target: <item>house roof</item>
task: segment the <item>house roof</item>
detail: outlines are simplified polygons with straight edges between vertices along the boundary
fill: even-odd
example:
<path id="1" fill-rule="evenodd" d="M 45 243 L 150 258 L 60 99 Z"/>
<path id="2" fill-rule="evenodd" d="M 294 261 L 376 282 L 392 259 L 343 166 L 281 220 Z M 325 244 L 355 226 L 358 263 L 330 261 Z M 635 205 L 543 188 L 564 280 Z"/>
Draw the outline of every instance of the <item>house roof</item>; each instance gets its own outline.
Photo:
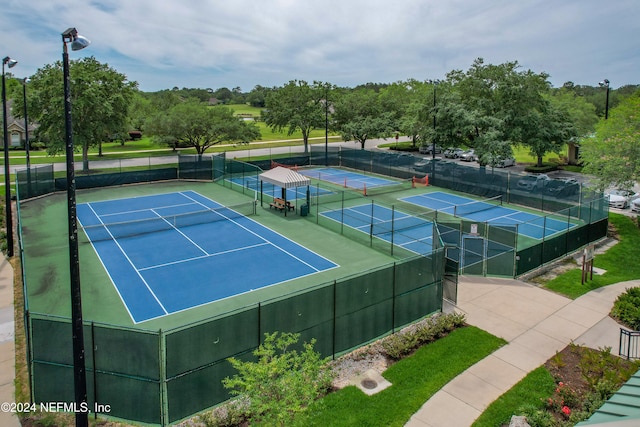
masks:
<path id="1" fill-rule="evenodd" d="M 311 179 L 293 170 L 279 166 L 269 170 L 259 175 L 260 180 L 285 188 L 294 188 L 311 185 Z"/>

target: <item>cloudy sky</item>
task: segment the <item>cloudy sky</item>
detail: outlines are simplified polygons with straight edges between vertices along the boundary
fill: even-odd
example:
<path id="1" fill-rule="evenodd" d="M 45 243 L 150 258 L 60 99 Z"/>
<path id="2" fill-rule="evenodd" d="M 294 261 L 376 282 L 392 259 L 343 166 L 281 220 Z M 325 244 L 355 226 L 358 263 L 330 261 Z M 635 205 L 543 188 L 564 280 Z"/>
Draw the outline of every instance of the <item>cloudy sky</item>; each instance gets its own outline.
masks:
<path id="1" fill-rule="evenodd" d="M 178 0 L 2 0 L 0 19 L 1 55 L 14 58 L 20 63 L 10 71 L 17 77 L 32 75 L 38 68 L 61 59 L 62 49 L 61 33 L 70 26 L 93 42 L 88 49 L 69 53 L 72 60 L 91 55 L 124 74 L 146 92 L 178 87 L 199 88 L 239 87 L 246 93 L 256 86 L 280 86 L 293 79 L 325 81 L 342 86 L 353 86 L 368 82 L 392 82 L 410 79 L 441 79 L 452 69 L 466 70 L 478 56 L 493 65 L 515 60 L 525 69 L 548 73 L 554 87 L 570 80 L 577 84 L 595 85 L 607 77 L 613 87 L 640 83 L 640 2 L 636 0 L 389 0 Z"/>

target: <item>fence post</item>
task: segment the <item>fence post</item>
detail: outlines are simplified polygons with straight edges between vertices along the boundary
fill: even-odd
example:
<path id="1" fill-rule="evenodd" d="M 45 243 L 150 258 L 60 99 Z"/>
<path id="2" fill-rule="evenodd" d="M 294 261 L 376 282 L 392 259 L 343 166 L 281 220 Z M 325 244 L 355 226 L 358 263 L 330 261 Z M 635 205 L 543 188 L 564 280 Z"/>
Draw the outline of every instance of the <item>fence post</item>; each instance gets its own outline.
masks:
<path id="1" fill-rule="evenodd" d="M 168 398 L 167 380 L 166 371 L 166 339 L 165 334 L 161 328 L 158 331 L 159 377 L 160 405 L 160 422 L 162 426 L 167 426 L 169 423 Z"/>

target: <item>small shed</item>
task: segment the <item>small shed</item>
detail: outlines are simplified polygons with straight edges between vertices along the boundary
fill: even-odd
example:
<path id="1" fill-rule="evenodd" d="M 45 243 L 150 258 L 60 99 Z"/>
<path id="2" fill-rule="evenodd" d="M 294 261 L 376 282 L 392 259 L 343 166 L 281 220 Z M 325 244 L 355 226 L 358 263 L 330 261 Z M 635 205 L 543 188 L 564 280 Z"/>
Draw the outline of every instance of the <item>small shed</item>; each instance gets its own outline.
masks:
<path id="1" fill-rule="evenodd" d="M 290 188 L 307 187 L 306 196 L 306 202 L 308 207 L 310 200 L 310 189 L 311 179 L 291 169 L 278 166 L 259 175 L 260 185 L 260 191 L 263 195 L 263 183 L 267 182 L 282 188 L 282 192 L 281 198 L 287 203 L 287 192 L 286 190 Z M 287 209 L 285 209 L 285 217 L 286 215 Z"/>

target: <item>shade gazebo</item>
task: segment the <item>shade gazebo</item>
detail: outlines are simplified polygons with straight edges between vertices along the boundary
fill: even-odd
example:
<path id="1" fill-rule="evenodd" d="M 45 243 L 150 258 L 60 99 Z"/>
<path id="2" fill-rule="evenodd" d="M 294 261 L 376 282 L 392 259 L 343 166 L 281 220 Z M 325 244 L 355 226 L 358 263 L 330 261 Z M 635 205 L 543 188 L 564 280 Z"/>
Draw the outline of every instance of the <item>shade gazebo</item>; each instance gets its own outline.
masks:
<path id="1" fill-rule="evenodd" d="M 282 191 L 281 197 L 287 204 L 287 189 L 292 188 L 307 187 L 306 196 L 307 207 L 310 203 L 310 189 L 311 179 L 293 170 L 284 167 L 278 166 L 259 175 L 260 184 L 261 202 L 262 204 L 263 190 L 263 183 L 267 182 L 276 186 L 280 187 Z M 286 216 L 287 209 L 284 209 L 285 215 Z"/>

